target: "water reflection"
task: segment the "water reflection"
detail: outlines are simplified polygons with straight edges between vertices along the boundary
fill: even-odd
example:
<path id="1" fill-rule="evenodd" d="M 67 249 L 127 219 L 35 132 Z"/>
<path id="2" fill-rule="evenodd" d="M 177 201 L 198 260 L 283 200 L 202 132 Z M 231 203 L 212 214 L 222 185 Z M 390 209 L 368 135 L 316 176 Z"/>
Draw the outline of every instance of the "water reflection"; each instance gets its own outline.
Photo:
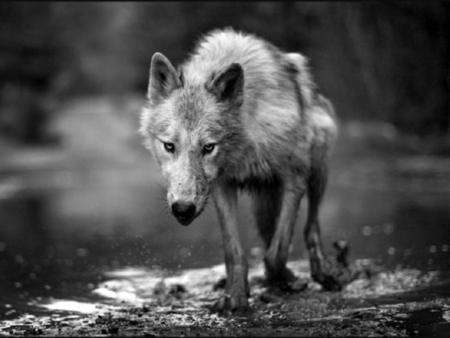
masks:
<path id="1" fill-rule="evenodd" d="M 128 181 L 120 184 L 96 186 L 85 180 L 85 184 L 56 189 L 22 190 L 0 200 L 0 285 L 3 291 L 0 303 L 13 305 L 15 309 L 27 309 L 26 302 L 49 296 L 67 298 L 86 297 L 95 285 L 104 278 L 104 272 L 129 266 L 157 267 L 170 270 L 206 267 L 222 263 L 223 257 L 221 238 L 214 209 L 210 204 L 205 213 L 189 227 L 182 227 L 169 215 L 164 210 L 163 192 L 146 183 L 132 184 Z M 321 217 L 325 246 L 330 249 L 332 240 L 345 239 L 350 243 L 350 259 L 363 258 L 376 258 L 378 262 L 392 268 L 400 266 L 428 270 L 449 268 L 450 223 L 449 194 L 408 193 L 389 190 L 372 190 L 331 184 L 324 202 Z M 261 245 L 249 211 L 249 199 L 244 196 L 239 211 L 241 238 L 249 256 L 255 253 Z M 307 258 L 301 230 L 306 217 L 302 212 L 297 226 L 290 258 Z M 0 308 L 0 317 L 15 316 L 8 307 Z"/>

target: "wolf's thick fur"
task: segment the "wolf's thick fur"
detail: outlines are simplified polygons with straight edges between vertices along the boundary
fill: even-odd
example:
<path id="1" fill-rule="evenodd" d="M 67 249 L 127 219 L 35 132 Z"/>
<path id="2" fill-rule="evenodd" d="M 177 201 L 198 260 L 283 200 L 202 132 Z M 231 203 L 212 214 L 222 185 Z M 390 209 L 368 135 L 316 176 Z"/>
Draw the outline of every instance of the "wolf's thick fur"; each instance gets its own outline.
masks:
<path id="1" fill-rule="evenodd" d="M 254 36 L 227 29 L 214 31 L 203 37 L 188 60 L 176 69 L 162 54 L 156 53 L 152 58 L 147 104 L 142 114 L 140 131 L 145 138 L 146 145 L 160 165 L 167 184 L 167 201 L 174 215 L 182 225 L 187 225 L 203 211 L 209 195 L 212 195 L 218 214 L 224 243 L 227 278 L 225 295 L 217 304 L 219 309 L 243 310 L 248 306 L 247 264 L 237 231 L 237 197 L 239 188 L 248 191 L 254 198 L 254 213 L 257 225 L 266 247 L 265 262 L 268 283 L 288 288 L 296 279 L 286 267 L 288 251 L 301 198 L 307 193 L 309 201 L 308 216 L 304 233 L 309 253 L 313 278 L 330 290 L 339 288 L 339 284 L 328 270 L 321 244 L 318 217 L 318 208 L 325 189 L 327 177 L 327 157 L 337 132 L 334 111 L 331 102 L 317 92 L 308 68 L 306 58 L 296 53 L 284 53 L 271 44 Z"/>

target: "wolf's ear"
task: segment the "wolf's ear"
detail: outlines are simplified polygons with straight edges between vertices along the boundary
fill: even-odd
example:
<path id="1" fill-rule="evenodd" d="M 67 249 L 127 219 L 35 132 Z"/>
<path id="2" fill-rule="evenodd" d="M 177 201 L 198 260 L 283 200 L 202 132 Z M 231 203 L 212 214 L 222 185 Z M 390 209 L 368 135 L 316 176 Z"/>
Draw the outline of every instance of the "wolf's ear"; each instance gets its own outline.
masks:
<path id="1" fill-rule="evenodd" d="M 238 107 L 242 105 L 244 98 L 244 73 L 243 69 L 241 65 L 237 63 L 232 63 L 232 64 L 206 84 L 206 89 L 216 96 L 218 100 L 223 102 L 227 102 L 232 105 Z"/>
<path id="2" fill-rule="evenodd" d="M 175 89 L 181 87 L 181 82 L 179 77 L 175 69 L 167 58 L 162 54 L 157 52 L 153 56 L 151 62 L 150 74 L 150 78 L 148 90 L 148 97 L 151 103 L 156 104 L 162 99 L 168 96 Z"/>

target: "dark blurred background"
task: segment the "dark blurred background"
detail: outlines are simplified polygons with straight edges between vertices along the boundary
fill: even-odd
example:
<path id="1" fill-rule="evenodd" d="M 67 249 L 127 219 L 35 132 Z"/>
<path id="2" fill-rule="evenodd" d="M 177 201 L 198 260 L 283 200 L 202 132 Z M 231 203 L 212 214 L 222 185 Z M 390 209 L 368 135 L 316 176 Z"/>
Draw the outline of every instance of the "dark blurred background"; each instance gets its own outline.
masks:
<path id="1" fill-rule="evenodd" d="M 107 94 L 117 96 L 132 92 L 144 94 L 147 86 L 149 61 L 155 51 L 163 52 L 175 63 L 182 61 L 192 48 L 195 40 L 202 34 L 214 28 L 229 26 L 261 36 L 287 51 L 300 51 L 310 58 L 315 77 L 322 91 L 332 99 L 342 119 L 375 120 L 386 121 L 407 132 L 423 137 L 431 134 L 446 135 L 450 129 L 449 82 L 450 66 L 449 33 L 450 11 L 448 2 L 399 2 L 395 3 L 373 2 L 351 3 L 313 2 L 108 2 L 77 3 L 67 2 L 2 2 L 0 9 L 0 22 L 1 130 L 12 138 L 33 142 L 45 140 L 45 126 L 50 118 L 48 101 L 79 95 Z"/>
<path id="2" fill-rule="evenodd" d="M 333 101 L 340 120 L 340 135 L 332 160 L 330 187 L 322 209 L 323 234 L 326 244 L 341 237 L 349 241 L 352 258 L 373 258 L 390 267 L 407 266 L 424 269 L 449 269 L 450 200 L 450 6 L 448 2 L 276 2 L 0 2 L 0 288 L 12 291 L 3 293 L 0 303 L 22 305 L 32 297 L 84 294 L 109 270 L 129 266 L 160 267 L 173 270 L 222 263 L 221 241 L 214 210 L 210 207 L 199 221 L 187 228 L 181 227 L 165 210 L 164 191 L 157 186 L 163 183 L 137 132 L 140 110 L 145 100 L 151 56 L 158 50 L 177 65 L 189 54 L 199 36 L 212 29 L 229 27 L 258 35 L 288 52 L 301 52 L 309 58 L 313 75 L 321 91 Z M 259 256 L 261 244 L 253 227 L 243 226 L 240 233 L 249 256 Z M 307 257 L 299 228 L 292 253 L 292 258 Z M 245 196 L 240 213 L 241 223 L 252 224 Z"/>

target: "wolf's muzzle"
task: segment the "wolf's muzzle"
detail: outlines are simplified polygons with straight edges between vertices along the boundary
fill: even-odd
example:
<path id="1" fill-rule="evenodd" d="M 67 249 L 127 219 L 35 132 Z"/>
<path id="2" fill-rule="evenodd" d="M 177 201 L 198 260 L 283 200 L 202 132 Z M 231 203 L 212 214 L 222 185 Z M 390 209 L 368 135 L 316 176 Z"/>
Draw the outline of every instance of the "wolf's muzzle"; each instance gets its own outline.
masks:
<path id="1" fill-rule="evenodd" d="M 171 207 L 173 215 L 177 218 L 178 222 L 185 226 L 190 224 L 192 221 L 194 217 L 196 211 L 196 207 L 194 203 L 181 201 L 178 201 L 173 203 Z"/>

